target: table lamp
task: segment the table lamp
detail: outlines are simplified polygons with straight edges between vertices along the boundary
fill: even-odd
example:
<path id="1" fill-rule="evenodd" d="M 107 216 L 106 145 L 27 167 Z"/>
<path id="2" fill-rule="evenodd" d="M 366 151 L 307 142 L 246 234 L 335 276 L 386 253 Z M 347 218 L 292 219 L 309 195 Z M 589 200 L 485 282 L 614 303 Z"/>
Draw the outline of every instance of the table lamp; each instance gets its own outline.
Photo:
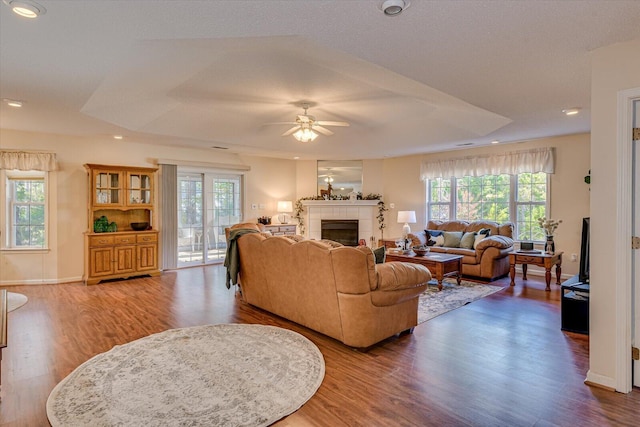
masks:
<path id="1" fill-rule="evenodd" d="M 406 238 L 409 233 L 412 233 L 410 228 L 409 223 L 416 223 L 416 218 L 415 211 L 398 211 L 398 215 L 397 220 L 398 223 L 404 223 L 403 228 L 403 237 Z"/>
<path id="2" fill-rule="evenodd" d="M 289 213 L 293 212 L 293 208 L 292 201 L 277 201 L 277 211 L 280 212 L 278 219 L 281 224 L 288 224 L 291 216 L 290 217 Z"/>

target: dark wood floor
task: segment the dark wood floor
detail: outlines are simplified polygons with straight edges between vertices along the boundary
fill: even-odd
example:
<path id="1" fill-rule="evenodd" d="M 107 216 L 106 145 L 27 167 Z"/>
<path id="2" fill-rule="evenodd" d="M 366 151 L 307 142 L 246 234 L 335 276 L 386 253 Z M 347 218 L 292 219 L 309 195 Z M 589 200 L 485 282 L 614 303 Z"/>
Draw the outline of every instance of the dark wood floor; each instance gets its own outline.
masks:
<path id="1" fill-rule="evenodd" d="M 506 286 L 504 290 L 419 325 L 413 335 L 389 339 L 365 353 L 355 351 L 329 338 L 249 306 L 224 286 L 224 270 L 220 265 L 164 273 L 161 277 L 112 282 L 89 287 L 77 283 L 56 285 L 14 286 L 8 290 L 26 294 L 29 298 L 27 305 L 9 314 L 8 346 L 3 353 L 0 426 L 47 426 L 45 402 L 52 388 L 75 368 L 88 359 L 113 347 L 166 329 L 216 323 L 259 323 L 279 326 L 299 332 L 317 344 L 326 360 L 326 376 L 317 394 L 297 412 L 277 423 L 281 426 L 635 426 L 640 425 L 640 390 L 622 394 L 586 386 L 583 382 L 588 368 L 588 339 L 584 335 L 561 332 L 560 327 L 559 288 L 552 284 L 552 292 L 545 292 L 541 278 L 531 277 L 525 286 L 519 279 L 515 288 L 510 288 L 506 278 L 494 283 Z"/>

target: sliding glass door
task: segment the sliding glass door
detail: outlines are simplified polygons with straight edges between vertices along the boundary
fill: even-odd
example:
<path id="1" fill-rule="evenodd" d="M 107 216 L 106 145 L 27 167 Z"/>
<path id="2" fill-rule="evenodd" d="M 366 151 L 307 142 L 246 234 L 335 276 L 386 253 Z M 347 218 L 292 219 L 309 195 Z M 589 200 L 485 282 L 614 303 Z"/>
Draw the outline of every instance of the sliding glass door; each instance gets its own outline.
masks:
<path id="1" fill-rule="evenodd" d="M 222 261 L 226 253 L 226 247 L 225 228 L 240 222 L 242 213 L 242 175 L 203 172 L 183 171 L 178 170 L 178 267 L 189 266 Z"/>

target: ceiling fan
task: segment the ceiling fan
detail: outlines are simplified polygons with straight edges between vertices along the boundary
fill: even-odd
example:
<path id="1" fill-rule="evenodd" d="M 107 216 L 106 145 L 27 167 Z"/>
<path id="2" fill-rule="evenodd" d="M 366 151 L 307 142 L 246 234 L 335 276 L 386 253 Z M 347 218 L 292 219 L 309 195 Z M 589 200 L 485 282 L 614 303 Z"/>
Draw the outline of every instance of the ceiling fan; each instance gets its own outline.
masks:
<path id="1" fill-rule="evenodd" d="M 293 134 L 294 138 L 301 142 L 309 142 L 315 140 L 319 133 L 328 136 L 332 135 L 335 133 L 323 126 L 340 126 L 344 127 L 349 126 L 349 123 L 338 121 L 319 121 L 313 116 L 306 113 L 310 104 L 305 103 L 301 105 L 304 110 L 304 114 L 298 116 L 294 122 L 288 122 L 270 123 L 273 124 L 291 124 L 295 125 L 290 129 L 283 133 L 282 136 L 288 136 Z"/>

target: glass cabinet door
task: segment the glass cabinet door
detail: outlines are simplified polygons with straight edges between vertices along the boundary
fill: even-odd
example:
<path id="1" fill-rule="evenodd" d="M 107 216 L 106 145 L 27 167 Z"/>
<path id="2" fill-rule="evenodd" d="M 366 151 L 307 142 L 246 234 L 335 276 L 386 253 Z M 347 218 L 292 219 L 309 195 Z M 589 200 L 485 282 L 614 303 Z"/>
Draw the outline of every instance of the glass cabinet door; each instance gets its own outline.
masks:
<path id="1" fill-rule="evenodd" d="M 103 204 L 108 205 L 121 203 L 121 198 L 120 194 L 121 190 L 121 182 L 120 173 L 116 172 L 96 171 L 94 176 L 95 188 L 95 198 L 94 203 L 98 205 Z"/>
<path id="2" fill-rule="evenodd" d="M 152 175 L 148 173 L 128 173 L 128 198 L 127 203 L 130 205 L 152 205 Z"/>

